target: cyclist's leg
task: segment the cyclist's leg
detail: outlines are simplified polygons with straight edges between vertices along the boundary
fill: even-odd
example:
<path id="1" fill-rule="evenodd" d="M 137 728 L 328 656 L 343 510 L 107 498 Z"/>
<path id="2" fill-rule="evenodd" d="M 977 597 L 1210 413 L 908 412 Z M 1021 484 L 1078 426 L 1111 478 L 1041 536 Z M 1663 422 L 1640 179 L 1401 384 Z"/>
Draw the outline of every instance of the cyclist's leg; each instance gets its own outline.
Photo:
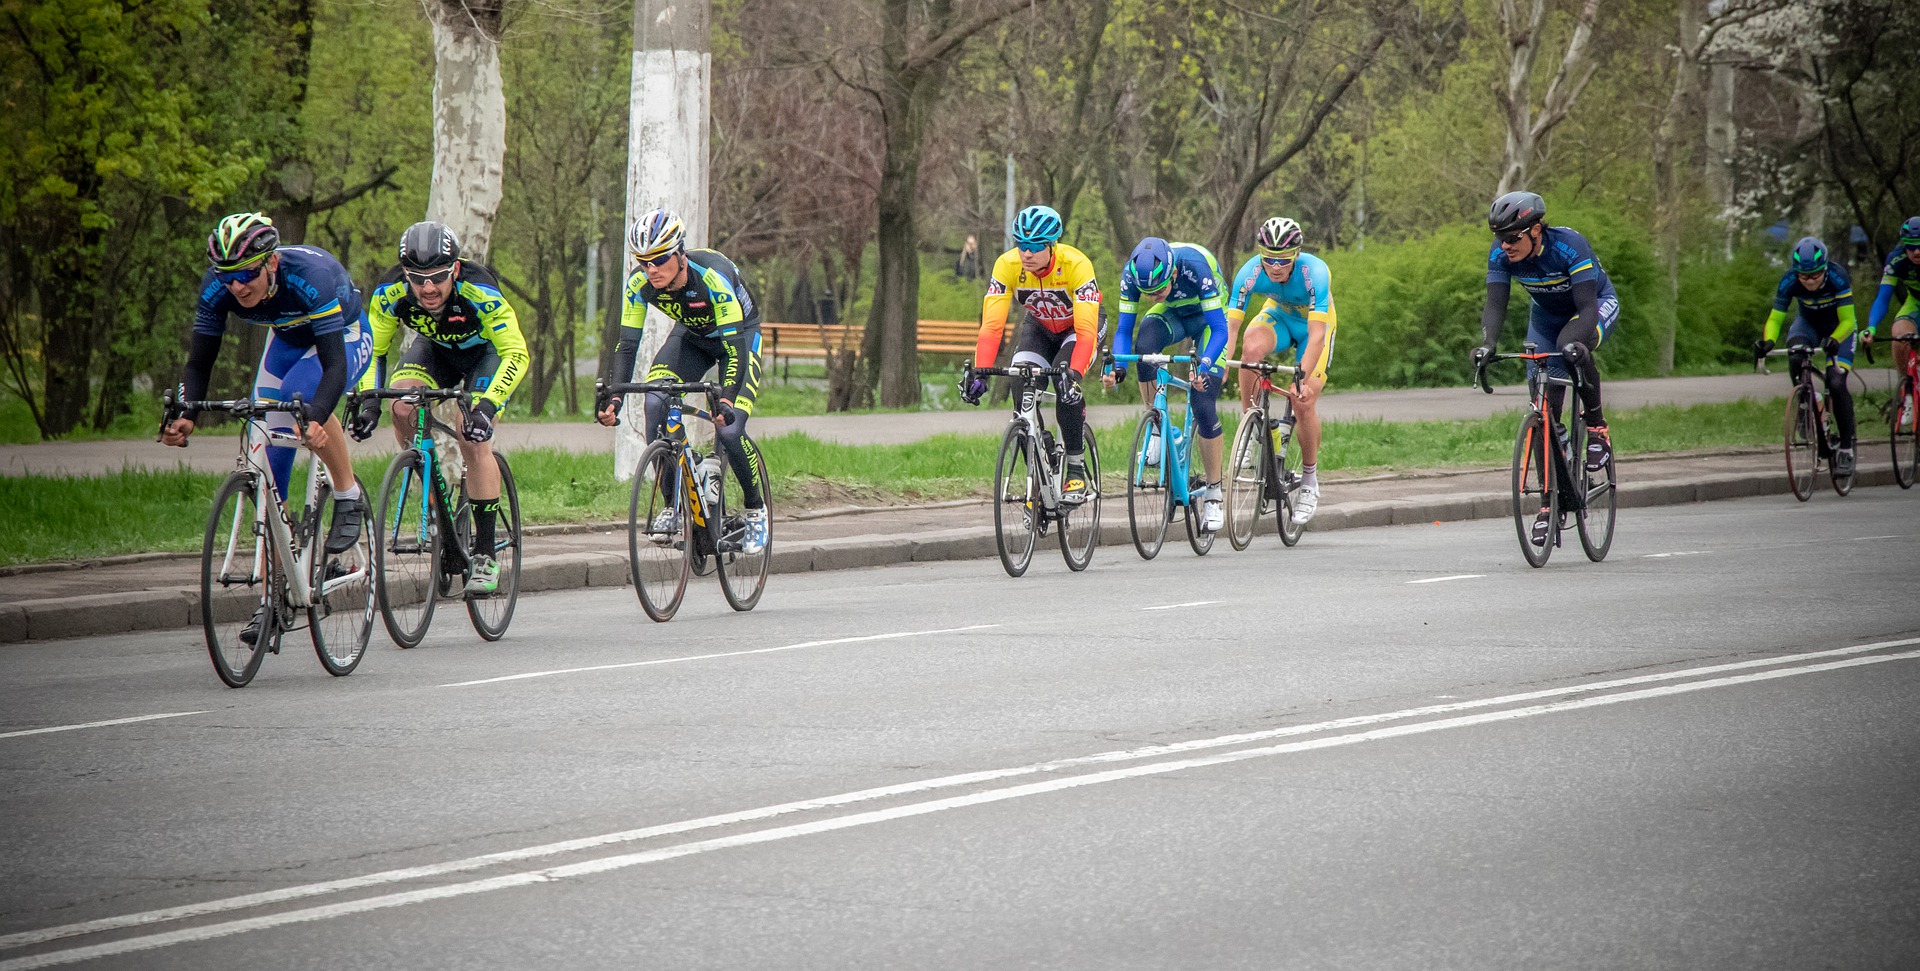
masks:
<path id="1" fill-rule="evenodd" d="M 1785 337 L 1785 343 L 1788 348 L 1806 348 L 1809 352 L 1819 344 L 1820 336 L 1813 326 L 1807 322 L 1803 316 L 1796 316 L 1788 328 Z M 1794 356 L 1789 355 L 1789 376 L 1791 384 L 1797 384 L 1800 379 L 1800 368 Z"/>
<path id="2" fill-rule="evenodd" d="M 761 361 L 759 353 L 760 333 L 756 330 L 749 341 L 744 360 L 733 362 L 732 366 L 744 369 L 744 379 L 732 403 L 738 419 L 716 430 L 716 438 L 742 488 L 744 507 L 749 510 L 764 508 L 765 498 L 760 492 L 753 452 L 749 448 L 751 440 L 745 437 L 746 425 L 750 418 L 761 375 Z M 725 372 L 730 345 L 720 341 L 701 341 L 713 345 L 706 349 L 723 368 L 719 382 L 726 384 L 729 377 Z"/>
<path id="3" fill-rule="evenodd" d="M 468 442 L 463 434 L 457 439 L 467 471 L 466 485 L 474 520 L 473 553 L 491 557 L 495 546 L 497 517 L 501 495 L 502 477 L 493 455 L 492 442 Z M 453 369 L 459 373 L 466 389 L 477 396 L 485 392 L 502 360 L 493 346 L 489 343 L 463 353 L 442 350 L 438 355 Z"/>
<path id="4" fill-rule="evenodd" d="M 438 389 L 451 386 L 461 378 L 458 372 L 449 372 L 443 358 L 435 352 L 436 345 L 423 338 L 416 338 L 402 354 L 399 364 L 392 372 L 390 386 L 395 389 L 427 388 Z M 390 408 L 396 442 L 403 448 L 411 444 L 414 432 L 415 408 L 407 403 L 395 399 Z"/>
<path id="5" fill-rule="evenodd" d="M 1920 302 L 1910 296 L 1899 317 L 1893 321 L 1891 333 L 1894 337 L 1914 336 L 1920 329 Z M 1915 352 L 1907 345 L 1902 343 L 1895 343 L 1894 360 L 1896 367 L 1903 373 L 1907 363 L 1907 356 Z"/>
<path id="6" fill-rule="evenodd" d="M 313 401 L 323 372 L 316 349 L 295 347 L 271 333 L 256 377 L 255 396 L 270 400 L 289 401 L 296 395 L 306 402 Z M 328 430 L 327 445 L 313 450 L 328 471 L 337 499 L 353 500 L 358 498 L 358 487 L 347 448 L 345 431 L 336 415 L 329 414 L 316 421 Z M 364 330 L 350 329 L 346 336 L 347 368 L 346 387 L 354 386 L 370 361 L 370 341 Z M 285 500 L 293 458 L 293 447 L 269 444 L 268 457 L 276 477 L 281 499 Z M 270 412 L 265 416 L 268 428 L 291 435 L 296 427 L 291 412 Z"/>
<path id="7" fill-rule="evenodd" d="M 1152 354 L 1161 352 L 1176 340 L 1171 334 L 1175 325 L 1167 316 L 1165 303 L 1153 305 L 1141 314 L 1136 323 L 1136 332 L 1133 346 L 1137 354 Z M 1150 408 L 1157 393 L 1157 367 L 1143 362 L 1136 362 L 1136 376 L 1143 405 Z"/>
<path id="8" fill-rule="evenodd" d="M 1269 355 L 1285 349 L 1277 346 L 1276 328 L 1270 314 L 1263 313 L 1245 321 L 1241 341 L 1241 360 L 1251 362 L 1261 361 Z M 1251 410 L 1256 387 L 1261 377 L 1257 372 L 1242 370 L 1237 373 L 1238 390 L 1244 413 Z"/>
<path id="9" fill-rule="evenodd" d="M 646 381 L 664 381 L 687 382 L 697 380 L 712 364 L 711 360 L 688 347 L 689 335 L 683 325 L 675 325 L 663 343 L 645 377 Z M 649 391 L 644 398 L 645 437 L 649 444 L 662 435 L 667 417 L 669 395 Z M 677 495 L 678 478 L 669 476 L 661 488 L 662 497 L 671 503 Z"/>
<path id="10" fill-rule="evenodd" d="M 1839 439 L 1838 448 L 1851 449 L 1855 446 L 1855 408 L 1847 376 L 1851 372 L 1856 339 L 1855 335 L 1849 335 L 1840 345 L 1838 353 L 1834 359 L 1828 362 L 1824 375 L 1829 401 L 1835 416 Z"/>
<path id="11" fill-rule="evenodd" d="M 1567 319 L 1544 311 L 1537 302 L 1531 305 L 1526 341 L 1536 346 L 1537 353 L 1550 353 L 1559 350 L 1558 338 L 1561 332 L 1569 323 Z M 1566 377 L 1567 372 L 1559 358 L 1549 358 L 1545 362 L 1527 361 L 1528 376 L 1543 371 L 1547 376 Z M 1547 389 L 1549 405 L 1555 416 L 1561 415 L 1565 397 L 1565 388 L 1551 384 Z"/>
<path id="12" fill-rule="evenodd" d="M 1189 393 L 1189 404 L 1195 419 L 1195 432 L 1202 457 L 1206 480 L 1212 490 L 1217 490 L 1221 476 L 1224 441 L 1223 430 L 1217 411 L 1217 402 L 1223 378 L 1209 379 L 1206 389 L 1192 388 Z M 1210 337 L 1205 316 L 1196 312 L 1178 321 L 1172 334 L 1172 342 L 1192 339 L 1197 354 L 1205 347 Z"/>
<path id="13" fill-rule="evenodd" d="M 1601 298 L 1599 306 L 1599 320 L 1593 324 L 1585 324 L 1576 317 L 1565 324 L 1556 336 L 1555 348 L 1565 355 L 1563 360 L 1578 370 L 1581 383 L 1581 404 L 1585 422 L 1589 428 L 1604 428 L 1599 372 L 1593 355 L 1618 317 L 1618 301 L 1610 298 Z"/>

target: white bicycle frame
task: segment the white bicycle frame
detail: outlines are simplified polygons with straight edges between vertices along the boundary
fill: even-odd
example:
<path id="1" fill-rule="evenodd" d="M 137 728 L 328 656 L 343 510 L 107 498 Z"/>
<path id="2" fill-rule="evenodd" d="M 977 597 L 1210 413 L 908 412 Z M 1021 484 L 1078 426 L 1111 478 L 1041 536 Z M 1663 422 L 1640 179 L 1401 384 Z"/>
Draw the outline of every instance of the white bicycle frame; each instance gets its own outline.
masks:
<path id="1" fill-rule="evenodd" d="M 1036 388 L 1031 394 L 1022 396 L 1013 421 L 1024 423 L 1027 433 L 1026 437 L 1034 449 L 1028 460 L 1031 468 L 1036 458 L 1042 463 L 1035 476 L 1041 487 L 1041 495 L 1045 508 L 1056 509 L 1063 503 L 1059 479 L 1052 471 L 1052 456 L 1046 453 L 1046 444 L 1040 435 L 1039 404 L 1042 398 L 1055 398 L 1054 391 Z M 1009 364 L 1008 370 L 1020 369 L 1029 365 Z M 1030 374 L 1024 381 L 1030 382 L 1034 380 Z M 1041 366 L 1031 365 L 1037 371 Z"/>
<path id="2" fill-rule="evenodd" d="M 235 470 L 250 473 L 254 481 L 256 514 L 253 524 L 254 543 L 251 580 L 258 583 L 263 576 L 266 556 L 273 554 L 281 564 L 287 579 L 291 606 L 303 609 L 314 603 L 309 578 L 313 551 L 320 548 L 318 536 L 307 550 L 296 549 L 285 506 L 278 499 L 277 482 L 266 456 L 268 444 L 275 442 L 298 444 L 298 437 L 269 429 L 261 417 L 248 418 Z M 221 578 L 234 576 L 233 568 L 240 549 L 240 520 L 236 516 L 230 528 L 226 555 L 220 573 Z M 312 507 L 326 475 L 325 465 L 315 457 L 309 476 L 303 509 Z M 348 575 L 333 582 L 344 583 L 356 579 L 356 575 Z"/>

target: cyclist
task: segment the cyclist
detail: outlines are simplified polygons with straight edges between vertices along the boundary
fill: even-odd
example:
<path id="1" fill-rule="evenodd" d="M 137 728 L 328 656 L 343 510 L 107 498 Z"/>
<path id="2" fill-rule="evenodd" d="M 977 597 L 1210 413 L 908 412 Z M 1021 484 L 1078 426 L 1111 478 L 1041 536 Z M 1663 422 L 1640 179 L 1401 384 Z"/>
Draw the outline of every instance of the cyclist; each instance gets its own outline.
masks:
<path id="1" fill-rule="evenodd" d="M 464 592 L 479 597 L 497 592 L 499 567 L 494 557 L 502 478 L 493 456 L 494 421 L 531 361 L 516 315 L 488 267 L 460 258 L 460 244 L 453 232 L 440 222 L 424 221 L 411 226 L 399 238 L 398 263 L 381 278 L 369 298 L 374 372 L 368 386 L 386 386 L 388 356 L 402 324 L 421 336 L 403 351 L 390 385 L 397 389 L 463 387 L 478 395 L 463 420 L 459 445 L 466 469 L 466 485 L 473 515 L 471 572 Z M 355 439 L 365 441 L 379 424 L 381 399 L 362 400 L 350 426 Z M 410 444 L 413 406 L 393 401 L 394 435 L 403 448 Z"/>
<path id="2" fill-rule="evenodd" d="M 1892 326 L 1892 336 L 1907 336 L 1916 333 L 1916 321 L 1920 321 L 1920 215 L 1903 221 L 1898 247 L 1887 255 L 1879 289 L 1870 311 L 1868 328 L 1859 332 L 1861 345 L 1869 345 L 1878 335 L 1880 324 L 1897 300 L 1901 301 Z M 1896 344 L 1895 349 L 1895 363 L 1897 368 L 1904 368 L 1909 351 L 1905 344 Z"/>
<path id="3" fill-rule="evenodd" d="M 359 294 L 345 269 L 332 255 L 314 246 L 281 245 L 277 229 L 264 213 L 244 212 L 223 217 L 207 240 L 209 267 L 203 276 L 181 387 L 184 400 L 204 400 L 230 315 L 270 328 L 252 391 L 255 398 L 283 401 L 299 396 L 306 427 L 304 443 L 325 466 L 335 489 L 333 519 L 324 547 L 328 553 L 341 554 L 357 543 L 367 507 L 351 464 L 344 432 L 334 410 L 347 386 L 358 382 L 368 367 L 371 345 Z M 295 448 L 271 442 L 266 452 L 282 502 L 286 499 Z M 184 448 L 195 428 L 196 412 L 187 411 L 172 420 L 161 437 L 164 444 Z M 291 435 L 296 417 L 290 411 L 267 413 L 268 429 Z M 262 618 L 259 612 L 241 634 L 242 642 L 253 644 Z"/>
<path id="4" fill-rule="evenodd" d="M 761 376 L 759 311 L 736 265 L 714 249 L 686 249 L 684 223 L 663 207 L 642 215 L 628 230 L 627 247 L 640 266 L 628 279 L 613 372 L 616 381 L 632 374 L 649 304 L 676 321 L 647 373 L 646 380 L 696 381 L 717 363 L 722 387 L 715 413 L 716 437 L 743 489 L 745 526 L 741 552 L 751 555 L 764 550 L 768 537 L 767 513 L 755 469 L 758 457 L 744 432 Z M 668 395 L 650 392 L 645 403 L 647 437 L 650 442 L 662 432 L 667 417 Z M 616 425 L 623 400 L 619 395 L 598 403 L 597 417 L 602 425 Z M 671 532 L 677 525 L 671 505 L 651 525 L 655 532 Z"/>
<path id="5" fill-rule="evenodd" d="M 1215 256 L 1202 246 L 1147 237 L 1136 246 L 1121 272 L 1119 314 L 1112 351 L 1117 355 L 1155 353 L 1182 340 L 1193 338 L 1195 360 L 1188 403 L 1194 417 L 1206 480 L 1201 529 L 1216 532 L 1224 522 L 1220 483 L 1224 434 L 1217 412 L 1216 399 L 1224 380 L 1224 368 L 1218 364 L 1229 338 L 1221 273 Z M 1150 409 L 1156 394 L 1155 368 L 1141 362 L 1137 370 L 1142 400 Z M 1108 371 L 1102 379 L 1108 388 L 1117 386 L 1117 375 Z M 1138 349 L 1134 349 L 1136 321 L 1139 328 Z"/>
<path id="6" fill-rule="evenodd" d="M 1257 254 L 1243 263 L 1236 276 L 1225 319 L 1237 328 L 1258 297 L 1263 307 L 1245 325 L 1241 340 L 1243 360 L 1258 361 L 1272 353 L 1293 350 L 1299 370 L 1292 391 L 1281 392 L 1292 398 L 1301 442 L 1303 483 L 1291 518 L 1302 525 L 1314 516 L 1319 496 L 1317 457 L 1322 434 L 1316 403 L 1324 383 L 1337 328 L 1327 265 L 1319 257 L 1301 252 L 1304 236 L 1298 224 L 1288 217 L 1266 219 L 1255 235 Z M 1259 373 L 1242 369 L 1237 378 L 1244 415 L 1250 409 Z"/>
<path id="7" fill-rule="evenodd" d="M 1036 326 L 1025 328 L 1010 362 L 1065 366 L 1068 374 L 1055 380 L 1057 417 L 1067 457 L 1062 499 L 1069 504 L 1084 503 L 1088 486 L 1084 455 L 1084 396 L 1079 385 L 1096 349 L 1101 296 L 1091 261 L 1077 248 L 1059 243 L 1064 225 L 1055 209 L 1037 205 L 1024 208 L 1012 222 L 1014 246 L 995 261 L 987 288 L 974 361 L 989 367 L 996 361 L 1011 304 L 1016 300 Z M 969 368 L 962 378 L 961 397 L 970 404 L 977 404 L 987 388 L 987 381 Z"/>
<path id="8" fill-rule="evenodd" d="M 1592 354 L 1617 322 L 1619 307 L 1614 287 L 1586 238 L 1574 230 L 1545 224 L 1545 201 L 1533 192 L 1515 191 L 1496 197 L 1488 212 L 1488 224 L 1496 238 L 1488 257 L 1487 294 L 1482 317 L 1483 342 L 1472 354 L 1476 368 L 1493 352 L 1504 323 L 1513 280 L 1518 280 L 1532 298 L 1527 340 L 1542 348 L 1557 348 L 1563 358 L 1546 360 L 1545 371 L 1552 376 L 1567 377 L 1567 365 L 1578 369 L 1582 384 L 1581 405 L 1589 436 L 1585 465 L 1588 472 L 1605 469 L 1612 456 L 1610 436 L 1603 417 L 1599 373 Z M 1532 527 L 1537 542 L 1543 542 L 1551 523 L 1544 508 Z M 1564 401 L 1564 389 L 1549 387 L 1549 405 L 1558 413 Z"/>
<path id="9" fill-rule="evenodd" d="M 1846 377 L 1852 366 L 1856 321 L 1850 279 L 1844 267 L 1829 260 L 1829 252 L 1821 240 L 1810 235 L 1797 241 L 1792 251 L 1789 268 L 1777 286 L 1773 306 L 1765 325 L 1763 339 L 1754 346 L 1758 356 L 1774 348 L 1791 303 L 1797 299 L 1799 310 L 1785 336 L 1789 346 L 1811 347 L 1817 343 L 1828 358 L 1824 378 L 1838 428 L 1839 444 L 1833 459 L 1833 474 L 1838 477 L 1850 476 L 1854 469 L 1855 422 L 1854 405 Z M 1791 381 L 1799 382 L 1799 365 L 1790 358 Z"/>

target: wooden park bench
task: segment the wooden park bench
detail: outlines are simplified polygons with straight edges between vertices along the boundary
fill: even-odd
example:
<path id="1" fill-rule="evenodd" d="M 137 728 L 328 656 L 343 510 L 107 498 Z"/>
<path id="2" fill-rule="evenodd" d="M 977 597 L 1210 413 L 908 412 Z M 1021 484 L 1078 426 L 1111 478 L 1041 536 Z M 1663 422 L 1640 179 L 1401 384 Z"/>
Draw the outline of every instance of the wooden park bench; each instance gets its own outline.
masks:
<path id="1" fill-rule="evenodd" d="M 763 333 L 762 354 L 770 368 L 797 358 L 825 359 L 828 349 L 859 349 L 865 327 L 860 324 L 822 324 L 766 322 L 760 324 Z M 916 346 L 918 353 L 931 354 L 971 355 L 974 351 L 980 324 L 976 321 L 919 320 Z"/>

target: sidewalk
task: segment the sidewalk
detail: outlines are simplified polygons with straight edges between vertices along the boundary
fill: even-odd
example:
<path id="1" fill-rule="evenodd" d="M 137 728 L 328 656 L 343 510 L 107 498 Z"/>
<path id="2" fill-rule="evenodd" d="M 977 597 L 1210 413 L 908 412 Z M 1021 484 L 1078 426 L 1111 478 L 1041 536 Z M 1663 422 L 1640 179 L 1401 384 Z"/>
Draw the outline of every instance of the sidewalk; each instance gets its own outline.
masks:
<path id="1" fill-rule="evenodd" d="M 0 447 L 0 475 L 98 475 L 126 468 L 171 469 L 180 464 L 199 471 L 224 472 L 232 468 L 237 445 L 230 437 L 206 436 L 187 449 L 170 449 L 148 440 L 41 443 Z M 804 432 L 820 439 L 853 445 L 910 443 L 944 433 L 999 433 L 1007 421 L 1006 409 L 982 406 L 954 411 L 754 418 L 750 428 L 761 441 L 790 432 Z M 1494 396 L 1459 388 L 1328 393 L 1320 405 L 1323 419 L 1406 421 L 1477 419 L 1525 407 L 1525 386 L 1498 387 Z M 1719 376 L 1618 380 L 1605 384 L 1606 405 L 1617 410 L 1657 404 L 1691 405 L 1783 396 L 1788 388 L 1785 375 L 1740 374 Z M 614 431 L 588 422 L 518 423 L 503 421 L 498 440 L 505 451 L 541 446 L 579 452 L 612 452 Z M 1089 421 L 1102 428 L 1128 421 L 1140 411 L 1138 405 L 1101 405 L 1088 408 Z M 354 456 L 391 454 L 396 444 L 386 424 L 369 442 L 352 444 Z"/>
<path id="2" fill-rule="evenodd" d="M 0 570 L 0 642 L 84 636 L 136 630 L 180 628 L 197 624 L 198 556 L 144 554 L 80 566 L 17 567 Z M 827 510 L 775 518 L 773 571 L 779 573 L 857 568 L 915 561 L 990 558 L 996 555 L 990 507 L 983 501 L 833 514 Z M 1510 517 L 1510 469 L 1498 468 L 1326 480 L 1322 507 L 1309 529 L 1315 533 L 1351 528 Z M 1627 459 L 1619 464 L 1621 509 L 1786 493 L 1787 484 L 1778 450 L 1766 449 Z M 529 532 L 522 574 L 522 592 L 628 584 L 626 532 L 623 523 L 588 527 L 553 527 Z M 1092 568 L 1113 557 L 1132 557 L 1124 492 L 1107 494 L 1101 508 L 1102 546 Z M 1868 455 L 1857 472 L 1857 488 L 1892 484 L 1892 471 L 1885 459 Z M 1840 502 L 1823 476 L 1814 502 Z M 1618 529 L 1633 530 L 1632 513 L 1623 511 Z M 1219 542 L 1213 555 L 1235 555 L 1228 544 Z M 1303 540 L 1301 555 L 1311 556 L 1312 536 Z M 1781 499 L 1783 511 L 1794 506 L 1792 499 Z M 981 563 L 981 570 L 998 570 L 997 564 Z"/>

